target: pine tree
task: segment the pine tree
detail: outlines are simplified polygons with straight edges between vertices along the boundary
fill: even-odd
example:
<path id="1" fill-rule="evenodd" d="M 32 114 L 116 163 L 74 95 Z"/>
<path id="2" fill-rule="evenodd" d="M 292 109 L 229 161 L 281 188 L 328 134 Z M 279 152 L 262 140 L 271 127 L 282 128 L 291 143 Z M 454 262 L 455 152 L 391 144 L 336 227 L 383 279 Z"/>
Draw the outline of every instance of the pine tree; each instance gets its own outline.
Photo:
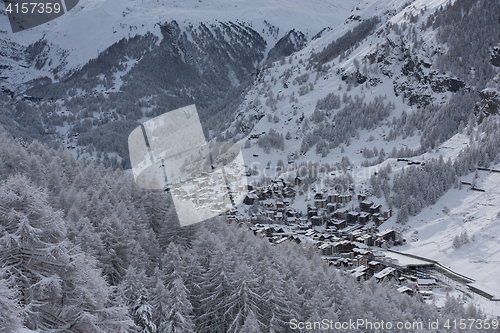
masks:
<path id="1" fill-rule="evenodd" d="M 157 333 L 167 333 L 168 316 L 168 312 L 171 304 L 171 299 L 170 294 L 164 284 L 163 279 L 163 275 L 161 271 L 157 269 L 154 274 L 154 278 L 156 279 L 156 284 L 154 288 L 151 293 L 152 319 L 157 328 Z"/>
<path id="2" fill-rule="evenodd" d="M 139 297 L 136 301 L 133 308 L 133 318 L 136 324 L 139 328 L 139 333 L 157 333 L 157 327 L 153 320 L 153 310 L 152 306 L 148 303 L 148 293 L 144 286 L 141 290 Z"/>
<path id="3" fill-rule="evenodd" d="M 170 303 L 170 307 L 167 312 L 167 321 L 165 327 L 165 332 L 172 333 L 193 333 L 196 331 L 196 327 L 194 323 L 193 309 L 188 297 L 188 292 L 182 280 L 182 278 L 178 277 L 171 284 L 169 290 L 171 302 Z"/>
<path id="4" fill-rule="evenodd" d="M 0 332 L 15 332 L 21 328 L 21 310 L 18 303 L 17 298 L 17 293 L 15 287 L 8 280 L 3 277 L 4 273 L 0 271 Z"/>

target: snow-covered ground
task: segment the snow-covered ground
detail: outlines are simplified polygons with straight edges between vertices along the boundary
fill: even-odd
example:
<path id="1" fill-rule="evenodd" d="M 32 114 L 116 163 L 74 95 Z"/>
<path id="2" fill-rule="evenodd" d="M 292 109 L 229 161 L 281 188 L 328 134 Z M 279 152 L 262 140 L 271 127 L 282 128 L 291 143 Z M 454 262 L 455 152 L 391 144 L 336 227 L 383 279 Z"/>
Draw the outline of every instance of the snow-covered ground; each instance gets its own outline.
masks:
<path id="1" fill-rule="evenodd" d="M 18 66 L 9 73 L 9 84 L 15 86 L 36 77 L 47 76 L 54 79 L 53 68 L 63 64 L 59 75 L 80 67 L 119 40 L 145 34 L 150 32 L 162 38 L 159 24 L 176 20 L 180 26 L 203 22 L 208 24 L 220 21 L 242 22 L 249 25 L 266 39 L 269 48 L 273 47 L 277 40 L 293 28 L 302 32 L 310 38 L 327 26 L 335 27 L 341 24 L 360 0 L 336 1 L 315 0 L 311 1 L 280 0 L 271 2 L 262 0 L 256 2 L 219 0 L 215 1 L 200 1 L 196 0 L 178 1 L 88 0 L 81 0 L 75 8 L 57 19 L 40 26 L 13 34 L 7 18 L 0 20 L 0 37 L 6 41 L 26 46 L 43 38 L 50 44 L 50 57 L 52 64 L 39 71 Z M 1 11 L 5 16 L 4 5 L 0 4 Z M 5 61 L 9 61 L 8 57 L 3 57 Z M 26 65 L 21 60 L 20 65 Z"/>

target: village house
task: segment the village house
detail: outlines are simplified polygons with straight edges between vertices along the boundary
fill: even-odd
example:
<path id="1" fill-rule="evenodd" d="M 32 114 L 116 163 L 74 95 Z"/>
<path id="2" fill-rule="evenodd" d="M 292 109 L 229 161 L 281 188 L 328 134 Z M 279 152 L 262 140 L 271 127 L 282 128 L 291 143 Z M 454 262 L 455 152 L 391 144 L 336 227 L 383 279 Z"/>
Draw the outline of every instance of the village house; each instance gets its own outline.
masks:
<path id="1" fill-rule="evenodd" d="M 350 224 L 354 224 L 358 222 L 360 213 L 354 211 L 350 211 L 347 215 L 347 223 Z"/>
<path id="2" fill-rule="evenodd" d="M 347 193 L 345 193 L 339 196 L 339 203 L 345 204 L 351 202 L 351 194 Z"/>
<path id="3" fill-rule="evenodd" d="M 359 281 L 366 281 L 368 278 L 368 267 L 363 265 L 361 265 L 356 268 L 350 271 L 351 275 Z"/>
<path id="4" fill-rule="evenodd" d="M 252 205 L 258 201 L 259 199 L 257 195 L 258 194 L 252 193 L 248 193 L 245 198 L 243 202 L 247 205 Z"/>
<path id="5" fill-rule="evenodd" d="M 320 226 L 324 224 L 324 217 L 322 216 L 312 216 L 310 219 L 313 226 Z"/>
<path id="6" fill-rule="evenodd" d="M 416 282 L 416 286 L 418 291 L 430 291 L 434 288 L 438 287 L 438 284 L 436 280 L 434 279 L 430 279 L 419 278 Z"/>
<path id="7" fill-rule="evenodd" d="M 364 212 L 360 212 L 359 215 L 358 219 L 359 223 L 364 224 L 368 223 L 370 220 L 370 213 Z"/>
<path id="8" fill-rule="evenodd" d="M 339 209 L 334 212 L 334 217 L 339 220 L 345 220 L 349 211 L 347 208 L 343 208 L 345 209 Z"/>
<path id="9" fill-rule="evenodd" d="M 318 208 L 327 208 L 327 200 L 325 199 L 318 199 L 320 200 L 315 200 L 314 202 L 314 206 Z"/>
<path id="10" fill-rule="evenodd" d="M 329 203 L 338 203 L 339 201 L 339 194 L 337 193 L 332 193 L 334 194 L 329 194 L 327 199 Z"/>
<path id="11" fill-rule="evenodd" d="M 390 280 L 396 280 L 399 276 L 398 277 L 398 272 L 395 268 L 391 267 L 386 267 L 381 271 L 372 275 L 376 278 L 377 282 L 385 281 Z"/>
<path id="12" fill-rule="evenodd" d="M 378 261 L 373 260 L 368 263 L 369 274 L 370 276 L 374 276 L 377 273 L 383 270 L 386 266 L 382 263 Z"/>
<path id="13" fill-rule="evenodd" d="M 363 200 L 365 201 L 361 201 L 359 204 L 360 209 L 365 212 L 370 212 L 370 207 L 374 204 L 373 202 L 368 200 Z"/>
<path id="14" fill-rule="evenodd" d="M 375 214 L 380 213 L 380 212 L 382 205 L 378 204 L 373 204 L 373 205 L 369 207 L 369 213 L 371 214 Z"/>
<path id="15" fill-rule="evenodd" d="M 391 229 L 388 229 L 384 231 L 377 234 L 377 237 L 381 238 L 388 242 L 390 241 L 394 241 L 398 239 L 399 239 L 400 235 L 399 233 Z"/>

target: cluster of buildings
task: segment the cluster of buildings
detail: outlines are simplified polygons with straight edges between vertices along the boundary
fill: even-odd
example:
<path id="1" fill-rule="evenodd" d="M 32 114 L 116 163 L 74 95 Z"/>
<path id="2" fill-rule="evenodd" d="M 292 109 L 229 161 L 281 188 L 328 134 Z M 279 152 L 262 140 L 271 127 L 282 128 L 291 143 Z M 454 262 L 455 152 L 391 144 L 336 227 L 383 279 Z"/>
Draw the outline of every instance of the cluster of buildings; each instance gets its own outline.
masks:
<path id="1" fill-rule="evenodd" d="M 235 210 L 231 210 L 228 214 L 229 221 L 247 225 L 258 236 L 267 237 L 271 243 L 276 245 L 288 242 L 302 244 L 309 243 L 316 247 L 324 259 L 332 265 L 343 268 L 359 281 L 374 278 L 378 281 L 396 281 L 400 292 L 412 295 L 417 293 L 426 298 L 432 297 L 432 288 L 439 287 L 439 281 L 421 272 L 434 270 L 434 264 L 416 259 L 410 260 L 406 257 L 383 250 L 392 245 L 403 244 L 405 241 L 397 231 L 390 229 L 381 231 L 377 228 L 393 214 L 391 210 L 383 210 L 381 205 L 370 201 L 366 195 L 347 191 L 343 193 L 330 193 L 319 191 L 309 194 L 312 202 L 304 212 L 294 208 L 294 198 L 301 193 L 301 180 L 298 176 L 293 184 L 282 179 L 273 180 L 270 184 L 260 187 L 249 186 L 249 191 L 244 200 L 245 205 L 255 207 L 247 217 Z"/>
<path id="2" fill-rule="evenodd" d="M 392 281 L 398 285 L 398 291 L 410 295 L 419 294 L 425 299 L 432 299 L 432 289 L 440 287 L 439 281 L 428 273 L 435 269 L 435 264 L 431 262 L 410 258 L 395 252 L 390 252 L 376 246 L 384 247 L 389 243 L 394 243 L 400 238 L 400 234 L 393 230 L 386 230 L 379 233 L 360 226 L 359 224 L 348 227 L 338 232 L 327 227 L 323 232 L 301 225 L 257 224 L 249 228 L 258 236 L 268 237 L 270 242 L 277 245 L 289 241 L 299 243 L 309 243 L 315 246 L 329 264 L 343 269 L 359 281 L 364 281 L 374 277 L 377 282 Z M 375 239 L 374 246 L 367 245 L 367 239 Z"/>
<path id="3" fill-rule="evenodd" d="M 273 180 L 270 184 L 259 187 L 248 186 L 248 193 L 244 199 L 245 204 L 257 207 L 258 212 L 254 213 L 250 219 L 254 223 L 259 222 L 283 224 L 291 224 L 320 227 L 325 226 L 333 231 L 339 231 L 353 225 L 365 226 L 370 225 L 379 226 L 393 214 L 391 210 L 382 211 L 382 206 L 366 199 L 367 195 L 361 194 L 356 195 L 350 190 L 342 193 L 322 191 L 315 191 L 309 194 L 313 200 L 313 204 L 307 207 L 307 212 L 299 212 L 291 206 L 292 199 L 304 192 L 300 187 L 302 179 L 296 176 L 294 184 L 281 179 Z M 354 202 L 359 202 L 359 206 L 354 209 Z M 368 240 L 370 246 L 374 245 Z M 351 208 L 346 207 L 350 204 Z"/>

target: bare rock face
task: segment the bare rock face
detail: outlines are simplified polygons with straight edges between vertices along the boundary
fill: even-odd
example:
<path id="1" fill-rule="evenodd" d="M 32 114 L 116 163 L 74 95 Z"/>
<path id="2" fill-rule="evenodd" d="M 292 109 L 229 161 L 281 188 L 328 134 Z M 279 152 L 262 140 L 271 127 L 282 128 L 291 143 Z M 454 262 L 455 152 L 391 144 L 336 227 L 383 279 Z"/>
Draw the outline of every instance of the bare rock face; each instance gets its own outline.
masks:
<path id="1" fill-rule="evenodd" d="M 491 90 L 489 89 L 485 89 L 479 93 L 481 100 L 476 106 L 475 109 L 486 114 L 498 114 L 500 107 L 500 94 L 496 91 Z"/>
<path id="2" fill-rule="evenodd" d="M 492 65 L 496 67 L 500 67 L 500 44 L 497 44 L 493 49 L 492 53 L 491 54 L 491 61 Z"/>

